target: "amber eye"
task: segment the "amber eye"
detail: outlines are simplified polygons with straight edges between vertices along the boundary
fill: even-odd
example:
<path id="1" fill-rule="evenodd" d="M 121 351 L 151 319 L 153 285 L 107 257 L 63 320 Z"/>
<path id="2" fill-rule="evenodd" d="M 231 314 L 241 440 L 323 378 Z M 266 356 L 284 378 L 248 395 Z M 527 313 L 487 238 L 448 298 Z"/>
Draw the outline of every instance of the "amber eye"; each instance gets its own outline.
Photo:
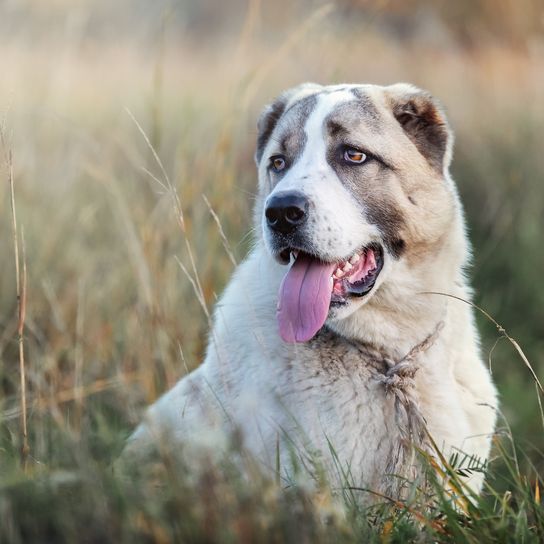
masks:
<path id="1" fill-rule="evenodd" d="M 283 170 L 286 166 L 286 161 L 284 157 L 280 155 L 275 155 L 270 158 L 270 165 L 272 169 L 276 172 L 279 172 Z"/>
<path id="2" fill-rule="evenodd" d="M 364 162 L 367 158 L 366 154 L 356 149 L 352 148 L 346 148 L 343 156 L 345 161 L 356 164 L 360 164 Z"/>

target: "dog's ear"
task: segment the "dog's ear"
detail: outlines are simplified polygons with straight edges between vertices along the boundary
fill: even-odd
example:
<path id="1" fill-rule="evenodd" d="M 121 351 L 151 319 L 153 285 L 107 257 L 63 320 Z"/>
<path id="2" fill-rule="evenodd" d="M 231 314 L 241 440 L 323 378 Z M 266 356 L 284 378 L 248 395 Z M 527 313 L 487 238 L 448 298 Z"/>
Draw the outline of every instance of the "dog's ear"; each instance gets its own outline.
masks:
<path id="1" fill-rule="evenodd" d="M 264 150 L 276 125 L 286 108 L 287 104 L 287 99 L 281 94 L 273 103 L 266 106 L 260 115 L 257 125 L 258 131 L 257 142 L 255 156 L 255 162 L 259 165 Z"/>
<path id="2" fill-rule="evenodd" d="M 255 162 L 259 165 L 263 152 L 279 120 L 287 109 L 296 102 L 304 97 L 318 92 L 323 86 L 313 83 L 304 83 L 282 93 L 274 102 L 266 106 L 259 117 L 257 125 L 258 133 L 255 157 Z"/>
<path id="3" fill-rule="evenodd" d="M 444 112 L 439 103 L 427 92 L 406 84 L 398 84 L 388 87 L 388 93 L 390 98 L 393 115 L 419 151 L 433 168 L 440 173 L 445 172 L 450 165 L 453 142 L 453 136 Z"/>

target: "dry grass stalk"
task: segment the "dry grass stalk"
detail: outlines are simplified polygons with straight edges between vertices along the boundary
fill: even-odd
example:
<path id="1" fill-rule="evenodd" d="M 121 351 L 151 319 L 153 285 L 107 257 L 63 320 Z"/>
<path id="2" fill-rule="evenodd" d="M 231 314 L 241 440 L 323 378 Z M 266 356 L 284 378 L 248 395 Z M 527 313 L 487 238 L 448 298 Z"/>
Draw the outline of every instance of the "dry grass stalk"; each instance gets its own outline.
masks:
<path id="1" fill-rule="evenodd" d="M 524 352 L 516 340 L 509 335 L 503 326 L 498 323 L 491 315 L 482 308 L 471 301 L 451 294 L 438 292 L 433 292 L 432 291 L 419 293 L 421 294 L 442 295 L 460 301 L 473 307 L 495 325 L 500 335 L 508 340 L 515 349 L 530 372 L 539 393 L 544 395 L 544 389 L 536 373 Z"/>
<path id="2" fill-rule="evenodd" d="M 56 410 L 58 411 L 60 405 L 76 401 L 82 404 L 84 400 L 94 395 L 115 389 L 126 387 L 128 384 L 142 382 L 147 374 L 145 371 L 136 371 L 134 372 L 125 372 L 124 374 L 108 378 L 100 378 L 89 384 L 69 387 L 55 392 L 52 396 L 46 397 L 39 395 L 34 397 L 30 396 L 26 399 L 28 405 L 31 412 L 37 414 L 52 413 Z M 5 421 L 13 419 L 22 415 L 22 411 L 21 407 L 13 407 L 0 413 L 0 418 Z M 64 428 L 63 418 L 59 418 Z"/>
<path id="3" fill-rule="evenodd" d="M 211 316 L 207 307 L 205 296 L 199 277 L 191 245 L 187 235 L 182 207 L 178 192 L 167 173 L 158 153 L 152 144 L 144 129 L 129 109 L 125 108 L 127 113 L 136 126 L 143 138 L 162 174 L 163 180 L 159 179 L 145 168 L 144 171 L 166 191 L 171 199 L 176 219 L 185 242 L 187 252 L 193 273 L 192 275 L 177 256 L 176 260 L 191 284 L 208 321 L 208 326 L 212 326 Z M 210 209 L 213 215 L 215 213 Z M 219 231 L 222 232 L 222 227 Z M 227 246 L 227 253 L 229 251 Z"/>
<path id="4" fill-rule="evenodd" d="M 207 197 L 203 193 L 202 197 L 208 208 L 210 213 L 216 224 L 225 250 L 232 264 L 236 267 L 237 263 L 225 233 L 219 218 L 217 214 L 211 205 Z"/>
<path id="5" fill-rule="evenodd" d="M 22 264 L 22 271 L 21 268 L 21 262 L 19 254 L 19 242 L 16 213 L 13 169 L 12 152 L 8 149 L 6 158 L 7 162 L 12 214 L 13 238 L 15 259 L 17 302 L 18 308 L 18 322 L 17 329 L 19 360 L 20 380 L 21 394 L 20 392 L 21 415 L 22 438 L 21 461 L 24 469 L 26 469 L 30 448 L 28 441 L 27 422 L 26 387 L 25 357 L 24 348 L 24 334 L 27 294 L 27 273 L 24 234 L 24 230 L 21 228 Z M 5 140 L 2 132 L 2 142 L 5 148 Z"/>
<path id="6" fill-rule="evenodd" d="M 177 221 L 183 234 L 186 234 L 184 217 L 179 196 L 175 187 L 171 181 L 161 160 L 157 152 L 144 129 L 129 109 L 125 108 L 127 113 L 136 126 L 143 138 L 161 172 L 164 181 L 159 180 L 158 178 L 144 168 L 144 169 L 153 179 L 159 183 L 162 188 L 168 192 L 171 197 Z"/>

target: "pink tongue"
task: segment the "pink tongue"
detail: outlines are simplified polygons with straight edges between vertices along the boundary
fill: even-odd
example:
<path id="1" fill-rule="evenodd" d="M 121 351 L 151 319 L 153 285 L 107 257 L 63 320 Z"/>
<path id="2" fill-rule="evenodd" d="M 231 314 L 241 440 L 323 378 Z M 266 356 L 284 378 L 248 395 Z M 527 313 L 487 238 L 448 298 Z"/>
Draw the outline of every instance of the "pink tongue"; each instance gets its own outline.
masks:
<path id="1" fill-rule="evenodd" d="M 323 325 L 327 317 L 329 309 L 332 291 L 331 275 L 335 268 L 336 264 L 326 264 L 301 253 L 285 276 L 280 287 L 277 314 L 280 334 L 283 340 L 288 343 L 305 342 L 311 339 Z"/>

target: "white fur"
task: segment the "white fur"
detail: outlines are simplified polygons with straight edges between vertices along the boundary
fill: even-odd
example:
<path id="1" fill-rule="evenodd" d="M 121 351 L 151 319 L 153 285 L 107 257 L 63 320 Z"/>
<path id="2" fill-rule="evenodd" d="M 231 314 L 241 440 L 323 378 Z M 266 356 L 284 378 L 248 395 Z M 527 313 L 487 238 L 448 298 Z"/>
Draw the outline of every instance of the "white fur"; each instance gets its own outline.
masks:
<path id="1" fill-rule="evenodd" d="M 289 458 L 294 449 L 304 459 L 304 451 L 321 451 L 325 465 L 334 470 L 328 443 L 332 444 L 342 464 L 349 466 L 356 485 L 379 488 L 389 447 L 400 437 L 390 405 L 380 386 L 353 354 L 341 361 L 330 361 L 331 368 L 322 368 L 319 357 L 306 345 L 286 345 L 279 337 L 275 314 L 279 287 L 286 270 L 273 259 L 266 247 L 267 225 L 263 225 L 265 240 L 259 239 L 247 259 L 238 267 L 215 310 L 214 325 L 204 363 L 149 408 L 146 417 L 129 442 L 128 450 L 135 452 L 165 436 L 177 443 L 208 445 L 219 438 L 219 430 L 230 429 L 229 422 L 242 431 L 245 446 L 267 467 L 275 467 L 276 447 L 279 443 L 283 471 L 290 472 Z M 437 291 L 470 300 L 470 293 L 462 269 L 468 253 L 462 213 L 452 181 L 450 185 L 454 214 L 451 231 L 436 257 L 437 266 L 417 269 L 387 256 L 372 303 L 357 301 L 328 321 L 327 326 L 343 337 L 371 343 L 399 359 L 430 333 L 438 321 L 444 321 L 444 328 L 433 346 L 419 357 L 420 368 L 415 377 L 419 406 L 434 440 L 448 454 L 456 449 L 487 460 L 495 422 L 496 392 L 479 352 L 478 336 L 470 306 L 454 299 L 422 292 Z M 332 106 L 346 99 L 346 92 L 341 91 L 321 96 L 306 125 L 307 144 L 302 156 L 273 191 L 295 188 L 310 196 L 318 212 L 313 225 L 317 242 L 326 250 L 331 239 L 340 257 L 345 256 L 377 237 L 377 228 L 365 222 L 363 214 L 325 160 L 325 146 L 321 129 L 322 121 Z M 470 483 L 477 492 L 482 488 L 482 475 L 475 476 Z M 328 218 L 332 231 L 325 229 L 324 217 Z M 301 179 L 309 173 L 312 181 Z M 313 86 L 302 90 L 311 93 Z M 268 143 L 267 154 L 274 144 Z"/>

